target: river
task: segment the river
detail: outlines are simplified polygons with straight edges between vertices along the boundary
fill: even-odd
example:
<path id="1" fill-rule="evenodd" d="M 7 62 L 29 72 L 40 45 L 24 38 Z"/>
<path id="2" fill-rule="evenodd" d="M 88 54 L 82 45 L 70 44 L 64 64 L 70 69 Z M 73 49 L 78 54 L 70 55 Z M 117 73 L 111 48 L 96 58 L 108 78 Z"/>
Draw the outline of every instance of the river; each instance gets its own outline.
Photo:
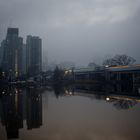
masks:
<path id="1" fill-rule="evenodd" d="M 72 90 L 65 88 L 53 88 L 49 87 L 44 89 L 40 88 L 29 88 L 25 89 L 13 87 L 9 87 L 9 88 L 1 90 L 0 99 L 0 140 L 14 139 L 23 140 L 140 140 L 140 135 L 139 131 L 140 125 L 139 121 L 140 119 L 140 97 L 121 95 L 100 94 L 96 92 L 89 93 L 88 91 Z"/>

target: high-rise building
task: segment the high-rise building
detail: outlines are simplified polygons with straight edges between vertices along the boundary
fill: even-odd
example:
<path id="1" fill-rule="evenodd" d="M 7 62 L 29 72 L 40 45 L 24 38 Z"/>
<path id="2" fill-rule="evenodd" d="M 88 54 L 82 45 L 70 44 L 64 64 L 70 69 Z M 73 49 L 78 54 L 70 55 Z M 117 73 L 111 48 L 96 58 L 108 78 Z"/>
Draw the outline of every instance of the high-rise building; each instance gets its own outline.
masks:
<path id="1" fill-rule="evenodd" d="M 25 75 L 26 73 L 26 44 L 23 44 L 22 49 L 22 74 Z"/>
<path id="2" fill-rule="evenodd" d="M 3 42 L 4 44 L 3 56 L 2 65 L 3 71 L 5 71 L 9 76 L 14 78 L 20 76 L 22 73 L 22 50 L 23 42 L 23 38 L 19 37 L 19 32 L 18 28 L 8 28 L 6 38 Z"/>
<path id="3" fill-rule="evenodd" d="M 26 71 L 28 75 L 32 77 L 32 76 L 36 76 L 39 75 L 42 70 L 42 42 L 40 38 L 35 36 L 27 36 L 26 45 Z"/>
<path id="4" fill-rule="evenodd" d="M 3 53 L 4 45 L 4 41 L 2 41 L 0 48 L 0 69 L 2 65 Z"/>

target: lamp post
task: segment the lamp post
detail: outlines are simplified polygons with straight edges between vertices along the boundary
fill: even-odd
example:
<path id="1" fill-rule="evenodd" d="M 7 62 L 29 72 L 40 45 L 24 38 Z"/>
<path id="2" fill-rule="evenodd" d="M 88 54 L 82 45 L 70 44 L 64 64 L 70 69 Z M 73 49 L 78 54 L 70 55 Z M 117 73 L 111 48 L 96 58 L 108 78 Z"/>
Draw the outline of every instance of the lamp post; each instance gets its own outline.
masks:
<path id="1" fill-rule="evenodd" d="M 2 72 L 2 76 L 5 77 L 5 72 Z"/>

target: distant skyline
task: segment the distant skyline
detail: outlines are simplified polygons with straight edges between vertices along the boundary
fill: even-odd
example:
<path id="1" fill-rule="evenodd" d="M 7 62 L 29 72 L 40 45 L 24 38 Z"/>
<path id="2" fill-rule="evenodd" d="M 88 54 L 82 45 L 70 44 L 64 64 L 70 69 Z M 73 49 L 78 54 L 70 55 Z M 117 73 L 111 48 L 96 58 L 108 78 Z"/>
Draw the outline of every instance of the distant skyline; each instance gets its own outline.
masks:
<path id="1" fill-rule="evenodd" d="M 139 56 L 140 48 L 140 1 L 138 0 L 84 0 L 30 0 L 11 0 L 13 1 L 5 0 L 0 0 L 0 42 L 4 39 L 6 35 L 6 31 L 8 27 L 18 27 L 20 31 L 19 35 L 23 37 L 25 42 L 26 35 L 40 36 L 42 38 L 42 42 L 43 52 L 44 58 L 48 58 L 48 62 L 54 62 L 58 63 L 66 61 L 71 61 L 76 63 L 76 65 L 88 65 L 89 62 L 102 63 L 103 59 L 107 57 L 113 56 L 116 54 L 126 54 L 133 57 L 138 61 L 135 63 L 140 63 L 140 54 Z"/>

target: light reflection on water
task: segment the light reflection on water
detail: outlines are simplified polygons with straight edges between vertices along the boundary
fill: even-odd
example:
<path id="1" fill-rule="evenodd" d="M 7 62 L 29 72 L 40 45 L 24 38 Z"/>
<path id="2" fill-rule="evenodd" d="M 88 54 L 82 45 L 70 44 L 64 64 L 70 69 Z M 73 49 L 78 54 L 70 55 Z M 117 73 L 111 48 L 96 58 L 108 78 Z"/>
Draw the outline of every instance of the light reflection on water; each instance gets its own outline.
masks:
<path id="1" fill-rule="evenodd" d="M 136 97 L 132 97 L 126 96 L 96 94 L 92 94 L 86 91 L 70 90 L 66 88 L 57 88 L 44 90 L 40 89 L 26 89 L 9 88 L 9 89 L 1 91 L 0 100 L 0 140 L 6 140 L 7 137 L 12 138 L 17 138 L 21 140 L 32 140 L 30 139 L 39 140 L 102 140 L 139 140 L 140 138 L 139 130 L 140 124 L 139 125 L 140 111 L 140 98 Z"/>

